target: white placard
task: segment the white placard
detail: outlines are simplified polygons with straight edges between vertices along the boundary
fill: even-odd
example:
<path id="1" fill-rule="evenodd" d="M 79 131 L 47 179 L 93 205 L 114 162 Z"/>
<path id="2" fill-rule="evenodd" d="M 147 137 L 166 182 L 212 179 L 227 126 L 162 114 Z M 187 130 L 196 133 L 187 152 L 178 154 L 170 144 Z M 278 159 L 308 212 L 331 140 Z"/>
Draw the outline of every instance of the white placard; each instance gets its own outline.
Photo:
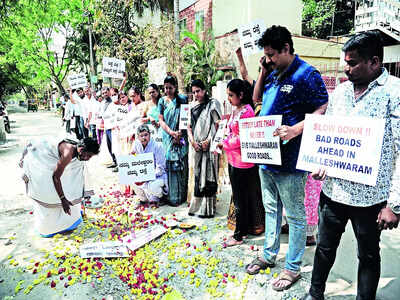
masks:
<path id="1" fill-rule="evenodd" d="M 218 129 L 210 146 L 210 151 L 211 153 L 215 152 L 221 154 L 222 152 L 222 150 L 216 146 L 223 141 L 225 135 L 227 122 L 229 120 L 225 119 L 224 120 L 220 120 L 218 127 Z"/>
<path id="2" fill-rule="evenodd" d="M 102 64 L 103 67 L 102 72 L 102 76 L 105 77 L 122 79 L 124 78 L 125 66 L 125 61 L 120 59 L 107 57 L 103 57 Z"/>
<path id="3" fill-rule="evenodd" d="M 247 118 L 239 120 L 239 133 L 240 137 L 242 161 L 261 164 L 281 165 L 280 140 L 278 136 L 274 137 L 273 133 L 277 127 L 281 126 L 282 119 L 282 115 L 270 115 L 270 116 Z"/>
<path id="4" fill-rule="evenodd" d="M 189 124 L 190 112 L 190 105 L 188 104 L 181 104 L 179 120 L 179 130 L 187 130 Z"/>
<path id="5" fill-rule="evenodd" d="M 76 89 L 88 86 L 87 79 L 86 81 L 86 76 L 84 73 L 81 73 L 77 74 L 68 75 L 67 80 L 71 89 Z"/>
<path id="6" fill-rule="evenodd" d="M 102 242 L 85 244 L 80 247 L 80 254 L 81 258 L 86 258 L 103 257 L 101 258 L 110 257 L 128 257 L 128 251 L 126 246 L 122 242 L 118 242 L 112 241 L 114 242 Z"/>
<path id="7" fill-rule="evenodd" d="M 143 182 L 153 180 L 156 178 L 155 173 L 154 161 L 154 157 L 153 153 L 141 153 L 143 154 L 129 155 L 123 155 L 117 156 L 118 167 L 118 171 L 120 184 L 131 184 L 137 182 Z"/>
<path id="8" fill-rule="evenodd" d="M 377 185 L 376 184 L 384 132 L 385 120 L 362 117 L 347 117 L 307 114 L 305 118 L 305 121 L 301 145 L 296 168 L 312 172 L 321 169 L 327 170 L 327 175 L 373 186 Z"/>
<path id="9" fill-rule="evenodd" d="M 150 83 L 154 83 L 158 85 L 163 85 L 165 77 L 167 76 L 167 61 L 165 56 L 161 58 L 150 60 L 148 62 L 148 69 L 149 81 Z"/>
<path id="10" fill-rule="evenodd" d="M 242 51 L 243 55 L 247 57 L 248 56 L 259 52 L 263 50 L 258 47 L 257 43 L 266 29 L 265 22 L 262 20 L 255 20 L 248 24 L 243 25 L 239 27 L 239 32 L 240 44 Z"/>
<path id="11" fill-rule="evenodd" d="M 118 126 L 119 126 L 120 132 L 120 137 L 128 137 L 132 136 L 137 133 L 136 132 L 137 128 L 140 124 L 141 117 L 139 113 L 132 111 L 126 115 L 125 119 L 120 122 Z"/>
<path id="12" fill-rule="evenodd" d="M 147 124 L 147 125 L 149 128 L 151 137 L 155 142 L 163 144 L 162 143 L 162 130 L 158 128 L 157 128 L 151 124 Z"/>
<path id="13" fill-rule="evenodd" d="M 151 227 L 143 229 L 137 232 L 132 233 L 129 235 L 122 238 L 122 239 L 124 243 L 129 249 L 133 251 L 139 248 L 153 240 L 166 232 L 167 230 L 166 228 L 160 225 L 156 225 Z"/>

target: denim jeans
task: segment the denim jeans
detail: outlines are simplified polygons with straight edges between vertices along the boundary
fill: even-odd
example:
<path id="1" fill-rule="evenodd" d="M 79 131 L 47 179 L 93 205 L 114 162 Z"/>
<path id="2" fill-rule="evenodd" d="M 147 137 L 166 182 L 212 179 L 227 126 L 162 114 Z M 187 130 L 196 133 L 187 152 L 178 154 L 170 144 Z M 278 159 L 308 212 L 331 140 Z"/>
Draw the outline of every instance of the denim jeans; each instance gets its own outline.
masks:
<path id="1" fill-rule="evenodd" d="M 90 124 L 89 127 L 90 133 L 91 131 L 91 138 L 95 139 L 96 140 L 97 140 L 96 129 L 96 125 L 92 124 Z"/>
<path id="2" fill-rule="evenodd" d="M 306 222 L 304 202 L 305 193 L 304 190 L 307 174 L 305 173 L 283 173 L 285 172 L 276 173 L 260 168 L 259 173 L 260 177 L 263 202 L 265 210 L 265 228 L 264 259 L 270 263 L 274 263 L 279 252 L 280 248 L 280 236 L 282 217 L 282 208 L 285 207 L 287 219 L 289 226 L 289 248 L 286 257 L 285 269 L 295 272 L 299 271 L 304 253 L 306 242 Z"/>
<path id="3" fill-rule="evenodd" d="M 79 116 L 75 116 L 75 130 L 76 138 L 79 140 L 83 139 L 83 126 L 84 128 L 83 119 Z"/>
<path id="4" fill-rule="evenodd" d="M 379 245 L 381 232 L 378 228 L 376 223 L 377 217 L 381 209 L 386 206 L 386 202 L 368 207 L 357 207 L 345 205 L 334 201 L 321 192 L 320 199 L 320 207 L 319 226 L 317 246 L 314 259 L 314 264 L 311 283 L 310 294 L 318 300 L 323 300 L 326 283 L 329 273 L 335 261 L 336 256 L 336 252 L 347 223 L 350 219 L 358 246 L 358 275 L 357 300 L 376 300 L 376 292 L 380 276 L 380 249 Z"/>
<path id="5" fill-rule="evenodd" d="M 112 152 L 112 131 L 111 129 L 107 129 L 106 132 L 106 138 L 108 150 L 111 156 L 114 163 L 115 164 L 117 163 L 115 155 Z"/>

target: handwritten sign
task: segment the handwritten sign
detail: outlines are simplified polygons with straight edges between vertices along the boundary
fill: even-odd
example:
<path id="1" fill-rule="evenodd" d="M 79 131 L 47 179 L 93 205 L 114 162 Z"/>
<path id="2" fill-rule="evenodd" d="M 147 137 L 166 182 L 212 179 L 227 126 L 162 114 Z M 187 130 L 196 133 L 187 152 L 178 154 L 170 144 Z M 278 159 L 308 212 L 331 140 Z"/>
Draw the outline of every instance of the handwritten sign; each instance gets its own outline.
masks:
<path id="1" fill-rule="evenodd" d="M 222 152 L 222 150 L 216 146 L 223 141 L 225 134 L 227 122 L 229 120 L 225 119 L 224 120 L 220 120 L 218 127 L 218 129 L 210 146 L 210 150 L 212 153 L 215 152 L 221 154 Z"/>
<path id="2" fill-rule="evenodd" d="M 121 122 L 118 126 L 119 126 L 120 130 L 120 137 L 128 137 L 133 136 L 136 132 L 137 127 L 141 124 L 140 123 L 141 117 L 139 113 L 132 111 L 131 110 Z"/>
<path id="3" fill-rule="evenodd" d="M 162 143 L 162 130 L 161 130 L 158 128 L 157 128 L 151 124 L 147 124 L 149 128 L 150 132 L 150 135 L 153 140 L 158 143 Z"/>
<path id="4" fill-rule="evenodd" d="M 125 61 L 119 59 L 107 57 L 103 57 L 102 64 L 103 67 L 102 72 L 102 76 L 105 77 L 113 78 L 117 78 L 121 79 L 124 78 L 125 66 Z"/>
<path id="5" fill-rule="evenodd" d="M 84 87 L 86 87 L 88 84 L 86 79 L 86 75 L 84 73 L 80 73 L 78 74 L 73 74 L 68 76 L 67 78 L 69 85 L 71 89 L 76 89 Z"/>
<path id="6" fill-rule="evenodd" d="M 368 185 L 375 186 L 379 169 L 379 164 L 383 140 L 385 120 L 359 117 L 320 116 L 320 115 L 307 114 L 305 120 L 303 135 L 296 168 L 312 172 L 321 169 L 327 170 L 328 176 L 340 178 Z"/>
<path id="7" fill-rule="evenodd" d="M 80 246 L 80 254 L 81 258 L 86 258 L 103 257 L 101 258 L 110 257 L 129 257 L 127 247 L 123 243 L 119 242 L 99 242 L 97 243 L 91 243 Z"/>
<path id="8" fill-rule="evenodd" d="M 129 249 L 133 251 L 141 247 L 146 244 L 165 233 L 168 230 L 162 226 L 158 225 L 156 225 L 151 227 L 143 229 L 137 232 L 138 233 L 134 232 L 129 235 L 122 238 L 122 239 L 124 243 Z"/>
<path id="9" fill-rule="evenodd" d="M 242 160 L 243 162 L 247 162 L 263 164 L 281 165 L 280 141 L 278 136 L 274 138 L 273 133 L 277 127 L 281 126 L 282 116 L 280 115 L 273 115 L 264 117 L 248 118 L 239 120 L 239 131 L 241 148 Z"/>
<path id="10" fill-rule="evenodd" d="M 141 153 L 143 154 L 129 155 L 123 155 L 117 156 L 118 167 L 119 179 L 121 184 L 131 184 L 135 182 L 143 182 L 153 180 L 156 178 L 155 173 L 154 161 L 154 157 L 153 153 Z"/>
<path id="11" fill-rule="evenodd" d="M 148 62 L 148 69 L 149 81 L 150 83 L 154 83 L 158 85 L 163 85 L 165 77 L 167 76 L 167 61 L 165 56 L 161 58 L 150 60 Z"/>
<path id="12" fill-rule="evenodd" d="M 189 122 L 190 112 L 190 105 L 188 104 L 181 104 L 180 113 L 179 126 L 179 130 L 187 130 Z"/>
<path id="13" fill-rule="evenodd" d="M 263 20 L 256 20 L 248 24 L 243 25 L 239 27 L 239 32 L 240 44 L 242 51 L 243 55 L 247 57 L 248 56 L 262 51 L 257 44 L 258 41 L 261 37 L 266 28 L 265 24 Z"/>

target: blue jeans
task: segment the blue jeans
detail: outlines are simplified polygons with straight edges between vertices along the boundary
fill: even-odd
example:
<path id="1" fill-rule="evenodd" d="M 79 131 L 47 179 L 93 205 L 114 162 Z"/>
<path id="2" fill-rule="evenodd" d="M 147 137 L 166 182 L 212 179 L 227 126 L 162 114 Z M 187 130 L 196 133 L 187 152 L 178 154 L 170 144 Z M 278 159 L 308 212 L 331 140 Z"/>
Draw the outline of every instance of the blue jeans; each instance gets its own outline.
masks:
<path id="1" fill-rule="evenodd" d="M 304 189 L 307 176 L 306 173 L 275 173 L 260 168 L 259 171 L 263 203 L 265 210 L 265 228 L 264 259 L 270 263 L 275 263 L 275 261 L 280 249 L 280 236 L 282 217 L 282 208 L 285 207 L 287 219 L 289 226 L 289 248 L 286 257 L 285 269 L 295 272 L 299 272 L 306 243 L 306 220 L 304 202 L 305 193 Z"/>
<path id="2" fill-rule="evenodd" d="M 96 125 L 92 124 L 90 124 L 89 127 L 89 129 L 91 133 L 91 137 L 96 140 L 97 140 L 96 129 Z"/>

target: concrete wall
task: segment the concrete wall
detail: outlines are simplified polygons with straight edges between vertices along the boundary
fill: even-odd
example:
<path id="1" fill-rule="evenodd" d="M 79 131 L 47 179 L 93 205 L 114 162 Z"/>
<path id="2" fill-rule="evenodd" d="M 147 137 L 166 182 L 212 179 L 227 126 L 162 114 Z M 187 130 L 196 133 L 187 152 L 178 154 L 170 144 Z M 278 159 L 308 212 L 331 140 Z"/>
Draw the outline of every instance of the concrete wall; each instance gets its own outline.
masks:
<path id="1" fill-rule="evenodd" d="M 274 0 L 218 0 L 213 2 L 213 24 L 212 24 L 214 35 L 219 36 L 237 29 L 240 25 L 248 23 L 253 20 L 258 19 L 263 19 L 267 27 L 274 25 L 281 25 L 286 27 L 294 34 L 301 35 L 302 9 L 302 0 L 282 0 L 278 1 Z"/>

